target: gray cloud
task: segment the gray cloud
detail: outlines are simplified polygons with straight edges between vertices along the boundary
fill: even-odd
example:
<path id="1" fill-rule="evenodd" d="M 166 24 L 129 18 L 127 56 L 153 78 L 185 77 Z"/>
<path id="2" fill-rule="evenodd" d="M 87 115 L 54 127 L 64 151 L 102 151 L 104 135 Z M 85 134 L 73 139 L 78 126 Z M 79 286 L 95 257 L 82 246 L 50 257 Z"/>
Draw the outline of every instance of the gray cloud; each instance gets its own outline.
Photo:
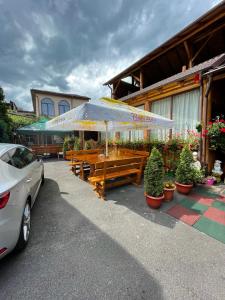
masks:
<path id="1" fill-rule="evenodd" d="M 94 98 L 110 93 L 107 88 L 102 87 L 102 83 L 119 72 L 137 59 L 156 47 L 220 1 L 202 0 L 197 1 L 191 0 L 182 1 L 178 0 L 167 1 L 163 0 L 116 0 L 112 1 L 98 0 L 93 1 L 87 0 L 19 0 L 21 1 L 11 0 L 6 1 L 0 0 L 0 56 L 0 84 L 5 90 L 7 98 L 15 100 L 18 105 L 26 109 L 32 109 L 30 93 L 30 88 L 39 88 L 78 93 Z"/>

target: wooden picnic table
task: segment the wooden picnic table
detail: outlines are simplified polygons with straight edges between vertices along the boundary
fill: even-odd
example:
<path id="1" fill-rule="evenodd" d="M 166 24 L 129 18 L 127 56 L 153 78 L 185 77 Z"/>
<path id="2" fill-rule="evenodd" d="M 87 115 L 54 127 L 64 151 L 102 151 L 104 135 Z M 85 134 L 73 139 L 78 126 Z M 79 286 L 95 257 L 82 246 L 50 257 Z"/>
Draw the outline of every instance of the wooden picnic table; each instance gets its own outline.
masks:
<path id="1" fill-rule="evenodd" d="M 80 178 L 84 180 L 84 164 L 86 164 L 90 165 L 90 175 L 91 177 L 95 170 L 95 164 L 102 162 L 108 161 L 121 160 L 129 158 L 135 158 L 140 157 L 140 155 L 128 154 L 126 152 L 126 156 L 125 154 L 113 153 L 107 157 L 103 154 L 95 155 L 97 154 L 86 154 L 76 155 L 75 154 L 74 159 L 81 162 L 80 169 Z"/>

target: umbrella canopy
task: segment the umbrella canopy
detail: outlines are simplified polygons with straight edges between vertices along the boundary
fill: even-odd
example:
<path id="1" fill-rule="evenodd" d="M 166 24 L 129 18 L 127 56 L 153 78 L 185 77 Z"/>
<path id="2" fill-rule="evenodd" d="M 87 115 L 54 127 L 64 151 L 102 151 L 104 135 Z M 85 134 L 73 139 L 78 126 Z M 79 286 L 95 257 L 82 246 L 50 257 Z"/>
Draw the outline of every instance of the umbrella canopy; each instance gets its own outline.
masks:
<path id="1" fill-rule="evenodd" d="M 68 129 L 67 131 L 63 130 L 58 131 L 56 130 L 50 130 L 46 129 L 46 124 L 49 120 L 49 119 L 45 117 L 41 117 L 37 122 L 31 124 L 17 129 L 17 132 L 24 135 L 39 134 L 47 134 L 51 135 L 53 134 L 57 135 L 61 135 L 68 132 Z"/>
<path id="2" fill-rule="evenodd" d="M 130 106 L 123 102 L 108 98 L 100 98 L 102 99 L 87 102 L 55 118 L 46 123 L 46 130 L 72 130 L 95 131 L 99 131 L 106 132 L 106 156 L 108 153 L 108 140 L 107 135 L 108 131 L 120 131 L 140 129 L 161 128 L 163 127 L 168 128 L 173 128 L 173 121 L 158 115 Z"/>
<path id="3" fill-rule="evenodd" d="M 53 119 L 47 122 L 46 127 L 47 129 L 58 130 L 76 130 L 99 131 L 106 131 L 106 123 L 107 121 L 108 130 L 113 131 L 121 131 L 139 129 L 162 128 L 162 127 L 169 128 L 173 128 L 173 121 L 158 115 L 130 106 L 123 102 L 108 98 L 101 98 L 101 99 L 85 103 Z"/>

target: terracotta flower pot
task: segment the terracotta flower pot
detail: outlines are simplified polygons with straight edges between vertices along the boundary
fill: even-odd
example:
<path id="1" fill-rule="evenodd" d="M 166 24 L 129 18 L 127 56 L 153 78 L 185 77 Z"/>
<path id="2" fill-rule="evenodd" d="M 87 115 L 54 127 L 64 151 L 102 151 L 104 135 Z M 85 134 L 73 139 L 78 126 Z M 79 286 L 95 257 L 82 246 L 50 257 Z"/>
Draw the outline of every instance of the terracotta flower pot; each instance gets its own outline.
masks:
<path id="1" fill-rule="evenodd" d="M 187 185 L 176 182 L 175 181 L 176 188 L 178 192 L 182 194 L 186 194 L 190 193 L 191 189 L 193 188 L 193 184 L 191 184 Z"/>
<path id="2" fill-rule="evenodd" d="M 174 193 L 175 189 L 175 188 L 172 189 L 164 188 L 164 201 L 167 202 L 171 201 L 173 198 Z"/>
<path id="3" fill-rule="evenodd" d="M 156 197 L 150 196 L 146 194 L 145 193 L 146 199 L 146 201 L 149 207 L 156 209 L 160 207 L 164 198 L 164 195 L 163 195 L 160 197 Z"/>

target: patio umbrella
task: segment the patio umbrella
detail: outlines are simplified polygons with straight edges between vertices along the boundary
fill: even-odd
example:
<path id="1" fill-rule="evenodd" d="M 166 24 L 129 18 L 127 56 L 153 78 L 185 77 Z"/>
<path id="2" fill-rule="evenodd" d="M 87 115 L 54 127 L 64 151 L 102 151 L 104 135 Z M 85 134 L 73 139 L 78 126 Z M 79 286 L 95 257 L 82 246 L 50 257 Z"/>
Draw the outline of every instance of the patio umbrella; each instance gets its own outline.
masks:
<path id="1" fill-rule="evenodd" d="M 108 156 L 108 131 L 121 131 L 142 129 L 161 128 L 163 127 L 168 128 L 173 128 L 173 121 L 158 115 L 130 106 L 123 102 L 108 98 L 102 98 L 98 100 L 94 100 L 85 103 L 53 119 L 46 123 L 46 130 L 70 130 L 93 131 L 106 132 L 106 156 Z"/>
<path id="2" fill-rule="evenodd" d="M 46 124 L 49 120 L 49 119 L 45 117 L 41 117 L 37 122 L 32 123 L 32 124 L 21 127 L 16 130 L 19 133 L 25 135 L 38 134 L 53 135 L 53 134 L 57 135 L 61 135 L 70 132 L 68 131 L 62 130 L 56 131 L 58 130 L 51 130 L 46 129 Z"/>

